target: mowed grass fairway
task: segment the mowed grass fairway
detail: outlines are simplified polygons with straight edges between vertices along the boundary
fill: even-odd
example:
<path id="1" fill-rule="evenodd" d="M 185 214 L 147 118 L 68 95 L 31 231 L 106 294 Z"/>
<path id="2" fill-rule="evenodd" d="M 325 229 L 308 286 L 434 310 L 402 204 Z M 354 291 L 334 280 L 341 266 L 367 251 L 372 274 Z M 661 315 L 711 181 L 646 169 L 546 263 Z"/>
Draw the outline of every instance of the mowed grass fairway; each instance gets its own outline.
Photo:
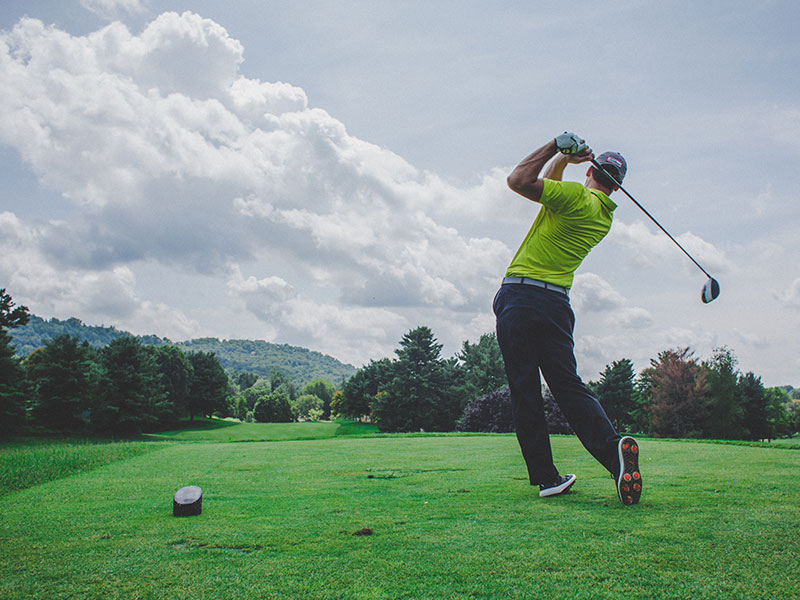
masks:
<path id="1" fill-rule="evenodd" d="M 616 498 L 611 479 L 571 436 L 552 438 L 559 467 L 579 475 L 573 493 L 543 500 L 528 483 L 515 438 L 509 435 L 382 436 L 348 437 L 323 429 L 324 438 L 294 441 L 217 441 L 152 442 L 154 450 L 0 496 L 0 599 L 195 599 L 277 598 L 282 599 L 521 599 L 550 598 L 735 599 L 800 597 L 800 507 L 796 481 L 800 468 L 800 450 L 640 439 L 646 490 L 639 506 L 623 507 Z M 185 518 L 172 517 L 172 496 L 179 487 L 192 484 L 203 487 L 203 515 Z M 277 432 L 286 439 L 286 427 L 235 425 L 211 429 L 232 440 L 238 427 L 247 440 Z M 203 438 L 187 432 L 161 437 L 177 439 Z"/>

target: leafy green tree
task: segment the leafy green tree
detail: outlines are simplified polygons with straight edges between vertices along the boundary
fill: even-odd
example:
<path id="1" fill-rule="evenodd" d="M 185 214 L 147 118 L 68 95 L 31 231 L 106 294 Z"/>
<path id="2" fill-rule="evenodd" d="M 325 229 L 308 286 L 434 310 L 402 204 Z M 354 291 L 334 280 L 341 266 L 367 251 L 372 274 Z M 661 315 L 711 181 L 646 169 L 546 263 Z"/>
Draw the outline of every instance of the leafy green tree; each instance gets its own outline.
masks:
<path id="1" fill-rule="evenodd" d="M 709 394 L 707 405 L 708 414 L 703 430 L 705 436 L 717 439 L 742 439 L 746 434 L 742 422 L 744 412 L 738 383 L 739 375 L 736 367 L 737 361 L 731 350 L 725 347 L 715 348 L 712 358 L 702 365 L 707 371 L 707 378 Z"/>
<path id="2" fill-rule="evenodd" d="M 430 328 L 422 326 L 412 330 L 404 336 L 396 353 L 398 358 L 392 363 L 390 380 L 379 392 L 372 404 L 372 413 L 376 423 L 381 431 L 453 431 L 464 408 L 457 390 L 457 373 L 455 360 L 444 360 L 440 356 L 442 346 L 437 343 Z"/>
<path id="3" fill-rule="evenodd" d="M 481 336 L 477 344 L 472 344 L 468 341 L 464 341 L 460 352 L 457 356 L 461 373 L 463 394 L 469 400 L 487 395 L 507 385 L 507 377 L 505 372 L 503 359 L 495 333 L 488 333 Z"/>
<path id="4" fill-rule="evenodd" d="M 702 370 L 689 347 L 680 349 L 660 352 L 657 360 L 651 358 L 651 366 L 641 372 L 640 384 L 643 395 L 647 400 L 652 430 L 658 437 L 699 437 L 707 417 L 707 370 Z"/>
<path id="5" fill-rule="evenodd" d="M 323 413 L 324 401 L 318 396 L 311 394 L 301 394 L 295 401 L 291 403 L 292 412 L 294 420 L 312 420 L 309 418 L 312 413 L 319 416 L 317 420 L 321 417 Z"/>
<path id="6" fill-rule="evenodd" d="M 800 399 L 796 399 L 792 397 L 791 401 L 786 411 L 788 426 L 788 435 L 792 435 L 800 432 Z"/>
<path id="7" fill-rule="evenodd" d="M 392 363 L 390 359 L 384 358 L 370 363 L 357 371 L 351 378 L 346 381 L 343 387 L 343 397 L 336 405 L 335 413 L 346 418 L 358 419 L 371 414 L 372 404 L 375 400 L 380 389 L 387 384 L 392 376 Z"/>
<path id="8" fill-rule="evenodd" d="M 245 390 L 253 386 L 258 381 L 259 377 L 257 374 L 248 372 L 239 372 L 234 378 L 236 383 L 240 388 L 241 390 Z"/>
<path id="9" fill-rule="evenodd" d="M 589 386 L 597 397 L 617 431 L 634 431 L 637 425 L 637 411 L 641 408 L 635 384 L 635 374 L 633 368 L 633 364 L 629 359 L 623 358 L 606 366 L 597 383 L 590 382 Z"/>
<path id="10" fill-rule="evenodd" d="M 342 409 L 344 401 L 344 394 L 342 389 L 340 389 L 335 392 L 333 397 L 331 401 L 331 414 L 334 416 L 342 414 Z"/>
<path id="11" fill-rule="evenodd" d="M 228 386 L 228 377 L 213 352 L 191 352 L 187 357 L 193 369 L 193 375 L 190 386 L 188 408 L 190 419 L 193 419 L 194 415 L 203 415 L 210 417 L 216 410 L 224 410 Z"/>
<path id="12" fill-rule="evenodd" d="M 292 422 L 293 419 L 289 396 L 284 388 L 279 387 L 277 391 L 271 392 L 264 390 L 258 392 L 259 396 L 254 409 L 254 419 L 258 422 Z"/>
<path id="13" fill-rule="evenodd" d="M 244 397 L 247 410 L 251 412 L 254 410 L 255 406 L 262 396 L 271 393 L 271 390 L 269 386 L 262 383 L 246 388 L 242 393 L 243 398 Z"/>
<path id="14" fill-rule="evenodd" d="M 96 352 L 86 343 L 80 344 L 78 338 L 65 334 L 61 334 L 27 357 L 25 363 L 28 379 L 30 383 L 33 401 L 33 417 L 38 424 L 53 430 L 75 432 L 86 428 L 89 415 L 97 389 L 96 367 L 94 360 Z"/>
<path id="15" fill-rule="evenodd" d="M 790 395 L 783 389 L 777 387 L 773 387 L 764 390 L 766 410 L 765 410 L 768 427 L 774 437 L 790 437 L 800 429 L 800 409 L 800 403 L 793 401 Z"/>
<path id="16" fill-rule="evenodd" d="M 174 346 L 166 345 L 154 348 L 156 361 L 162 384 L 167 394 L 168 408 L 164 417 L 164 425 L 174 425 L 182 415 L 188 414 L 189 408 L 190 393 L 194 377 L 194 369 L 191 362 L 182 350 Z"/>
<path id="17" fill-rule="evenodd" d="M 100 352 L 100 362 L 102 369 L 102 377 L 96 405 L 91 411 L 90 422 L 95 429 L 103 433 L 119 435 L 131 435 L 159 429 L 159 425 L 165 415 L 169 413 L 169 405 L 153 348 L 142 345 L 136 338 L 127 336 L 115 339 Z"/>
<path id="18" fill-rule="evenodd" d="M 284 372 L 277 369 L 273 369 L 269 378 L 271 391 L 276 391 L 279 387 L 284 387 L 287 391 L 294 387 L 291 377 Z"/>
<path id="19" fill-rule="evenodd" d="M 244 421 L 246 417 L 246 402 L 243 393 L 232 390 L 230 385 L 225 399 L 224 406 L 216 411 L 217 416 L 225 418 L 235 418 Z"/>
<path id="20" fill-rule="evenodd" d="M 323 403 L 321 408 L 323 412 L 323 418 L 328 418 L 331 413 L 331 402 L 336 389 L 334 384 L 324 379 L 317 379 L 303 386 L 300 393 L 302 395 L 312 395 L 321 399 Z"/>

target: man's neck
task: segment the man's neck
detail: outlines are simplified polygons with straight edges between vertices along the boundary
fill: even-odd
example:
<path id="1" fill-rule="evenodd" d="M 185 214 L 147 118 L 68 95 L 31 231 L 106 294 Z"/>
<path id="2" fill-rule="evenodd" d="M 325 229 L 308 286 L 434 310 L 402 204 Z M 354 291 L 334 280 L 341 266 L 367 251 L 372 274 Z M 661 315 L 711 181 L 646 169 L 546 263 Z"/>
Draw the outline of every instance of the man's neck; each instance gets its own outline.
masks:
<path id="1" fill-rule="evenodd" d="M 584 185 L 589 189 L 597 190 L 603 193 L 607 196 L 609 196 L 616 190 L 613 190 L 601 185 L 591 178 L 587 178 L 587 179 Z"/>

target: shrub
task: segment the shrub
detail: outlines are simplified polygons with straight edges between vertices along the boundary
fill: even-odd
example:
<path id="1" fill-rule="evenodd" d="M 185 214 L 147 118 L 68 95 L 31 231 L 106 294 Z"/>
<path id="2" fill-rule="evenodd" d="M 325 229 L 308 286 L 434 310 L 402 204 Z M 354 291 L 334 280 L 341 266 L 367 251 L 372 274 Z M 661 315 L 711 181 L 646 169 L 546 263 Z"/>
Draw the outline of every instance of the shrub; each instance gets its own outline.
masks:
<path id="1" fill-rule="evenodd" d="M 512 397 L 509 388 L 506 386 L 498 390 L 485 395 L 474 400 L 466 407 L 463 418 L 459 426 L 460 431 L 499 433 L 514 432 Z M 549 390 L 545 388 L 543 396 L 545 415 L 549 432 L 557 434 L 573 434 L 573 431 Z"/>
<path id="2" fill-rule="evenodd" d="M 289 397 L 285 392 L 279 391 L 263 394 L 257 402 L 254 408 L 253 415 L 256 422 L 292 422 L 293 420 Z"/>
<path id="3" fill-rule="evenodd" d="M 514 428 L 511 396 L 509 388 L 506 386 L 498 390 L 477 398 L 468 404 L 465 410 L 464 416 L 458 428 L 462 431 L 500 433 L 513 432 Z"/>

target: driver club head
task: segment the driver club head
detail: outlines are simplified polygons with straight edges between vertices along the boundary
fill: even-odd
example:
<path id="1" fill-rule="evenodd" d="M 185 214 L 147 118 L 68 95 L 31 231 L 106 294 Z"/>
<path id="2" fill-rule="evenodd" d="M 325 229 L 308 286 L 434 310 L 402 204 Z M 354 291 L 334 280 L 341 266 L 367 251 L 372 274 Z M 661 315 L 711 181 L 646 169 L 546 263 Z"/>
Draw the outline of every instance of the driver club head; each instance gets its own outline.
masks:
<path id="1" fill-rule="evenodd" d="M 720 287 L 718 281 L 710 276 L 707 281 L 704 285 L 701 294 L 701 299 L 703 303 L 709 303 L 716 299 L 719 295 L 720 291 Z"/>

